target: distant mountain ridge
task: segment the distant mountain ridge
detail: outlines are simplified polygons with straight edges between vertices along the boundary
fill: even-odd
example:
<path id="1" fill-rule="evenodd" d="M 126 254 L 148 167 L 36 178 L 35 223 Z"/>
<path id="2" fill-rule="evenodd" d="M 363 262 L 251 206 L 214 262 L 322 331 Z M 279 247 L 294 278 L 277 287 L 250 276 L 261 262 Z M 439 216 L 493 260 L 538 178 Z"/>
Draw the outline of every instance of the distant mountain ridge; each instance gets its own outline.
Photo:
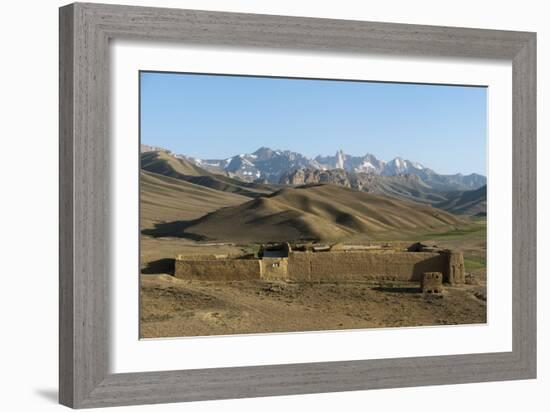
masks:
<path id="1" fill-rule="evenodd" d="M 422 180 L 419 176 L 412 174 L 406 174 L 391 176 L 387 176 L 365 173 L 357 173 L 338 169 L 328 170 L 301 169 L 286 173 L 281 176 L 280 184 L 294 186 L 317 184 L 334 184 L 369 193 L 389 195 L 400 198 L 418 202 L 431 204 L 447 200 L 443 193 L 434 190 Z"/>
<path id="2" fill-rule="evenodd" d="M 236 175 L 226 172 L 211 171 L 199 166 L 185 157 L 175 155 L 168 151 L 144 147 L 141 154 L 141 167 L 143 171 L 173 178 L 219 191 L 242 195 L 249 198 L 262 197 L 286 187 L 298 187 L 306 185 L 329 184 L 336 185 L 363 192 L 394 197 L 400 199 L 429 205 L 458 214 L 483 216 L 486 212 L 486 185 L 474 190 L 463 189 L 441 190 L 434 189 L 419 176 L 415 174 L 400 174 L 391 176 L 362 172 L 353 172 L 342 169 L 295 169 L 282 175 L 278 184 L 267 184 L 257 181 L 250 182 L 241 179 Z M 294 161 L 303 161 L 303 157 L 293 157 Z M 443 179 L 438 174 L 431 179 Z M 271 157 L 268 152 L 266 158 Z M 448 187 L 455 187 L 451 183 Z"/>
<path id="3" fill-rule="evenodd" d="M 315 160 L 310 159 L 298 153 L 289 151 L 273 150 L 264 146 L 252 153 L 248 154 L 241 154 L 225 159 L 201 159 L 183 156 L 197 165 L 211 171 L 219 173 L 227 173 L 231 176 L 234 176 L 246 181 L 260 181 L 268 183 L 276 183 L 279 181 L 281 174 L 287 171 L 310 167 L 321 169 L 322 165 L 318 164 Z"/>
<path id="4" fill-rule="evenodd" d="M 460 173 L 448 175 L 440 174 L 419 163 L 397 157 L 387 162 L 378 159 L 373 155 L 368 153 L 363 156 L 354 156 L 346 154 L 339 149 L 334 156 L 318 156 L 313 159 L 307 157 L 299 153 L 286 150 L 274 150 L 266 147 L 262 147 L 252 153 L 238 155 L 224 159 L 201 159 L 179 154 L 173 154 L 167 150 L 166 152 L 177 158 L 183 159 L 207 171 L 232 177 L 248 182 L 271 183 L 279 183 L 286 176 L 300 169 L 322 171 L 340 169 L 346 172 L 385 176 L 416 175 L 432 189 L 439 191 L 468 190 L 475 190 L 487 184 L 486 177 L 475 173 L 464 175 Z M 142 152 L 162 150 L 160 148 L 142 145 Z"/>
<path id="5" fill-rule="evenodd" d="M 445 210 L 455 214 L 468 215 L 480 217 L 486 217 L 487 213 L 487 187 L 486 185 L 475 190 L 467 191 L 460 191 L 450 192 L 446 194 L 446 200 L 436 204 L 434 206 Z"/>

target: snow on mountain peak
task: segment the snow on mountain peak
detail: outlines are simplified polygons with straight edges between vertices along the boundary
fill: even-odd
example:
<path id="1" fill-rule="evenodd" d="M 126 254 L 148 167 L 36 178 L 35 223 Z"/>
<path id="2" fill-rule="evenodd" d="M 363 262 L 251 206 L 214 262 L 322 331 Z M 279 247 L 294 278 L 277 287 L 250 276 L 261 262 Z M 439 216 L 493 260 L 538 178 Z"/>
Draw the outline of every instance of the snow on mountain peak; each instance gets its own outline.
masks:
<path id="1" fill-rule="evenodd" d="M 185 159 L 209 171 L 217 173 L 228 173 L 247 181 L 254 181 L 258 179 L 277 184 L 283 174 L 303 169 L 326 171 L 337 169 L 341 169 L 347 172 L 387 176 L 404 175 L 417 176 L 425 182 L 442 190 L 448 187 L 458 188 L 462 187 L 474 189 L 486 184 L 486 177 L 479 175 L 440 175 L 419 163 L 404 159 L 398 156 L 387 162 L 383 161 L 368 153 L 362 156 L 346 155 L 342 149 L 338 149 L 333 156 L 318 156 L 310 158 L 299 153 L 286 150 L 273 150 L 267 147 L 261 147 L 253 153 L 243 153 L 224 159 L 202 159 L 181 155 L 172 154 L 173 156 Z M 142 145 L 142 152 L 163 149 Z"/>

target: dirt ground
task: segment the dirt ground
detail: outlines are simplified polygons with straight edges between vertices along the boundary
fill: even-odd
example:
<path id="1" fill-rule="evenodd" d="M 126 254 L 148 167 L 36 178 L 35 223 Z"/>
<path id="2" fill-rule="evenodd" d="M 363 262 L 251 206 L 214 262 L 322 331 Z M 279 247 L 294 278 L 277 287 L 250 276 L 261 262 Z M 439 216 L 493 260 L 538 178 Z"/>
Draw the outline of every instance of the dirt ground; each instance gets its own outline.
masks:
<path id="1" fill-rule="evenodd" d="M 486 298 L 484 285 L 467 285 L 460 287 L 447 287 L 443 295 L 422 295 L 416 283 L 402 282 L 337 283 L 308 284 L 270 283 L 261 281 L 221 282 L 194 282 L 180 279 L 167 275 L 141 275 L 141 338 L 219 335 L 324 330 L 435 325 L 486 323 Z"/>

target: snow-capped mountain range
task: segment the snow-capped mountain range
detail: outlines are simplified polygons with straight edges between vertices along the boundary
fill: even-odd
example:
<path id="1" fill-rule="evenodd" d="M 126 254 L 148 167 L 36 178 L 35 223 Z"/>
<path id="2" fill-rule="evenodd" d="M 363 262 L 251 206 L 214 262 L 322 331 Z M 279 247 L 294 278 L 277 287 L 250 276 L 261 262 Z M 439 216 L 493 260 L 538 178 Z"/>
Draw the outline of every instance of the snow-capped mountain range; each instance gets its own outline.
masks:
<path id="1" fill-rule="evenodd" d="M 419 163 L 397 157 L 387 162 L 367 153 L 363 156 L 351 156 L 338 149 L 334 156 L 317 156 L 311 159 L 299 153 L 286 150 L 274 150 L 266 147 L 262 147 L 252 153 L 242 154 L 224 159 L 202 159 L 181 155 L 173 155 L 185 159 L 210 172 L 221 173 L 250 182 L 280 183 L 282 177 L 299 169 L 322 170 L 328 170 L 341 169 L 347 172 L 368 174 L 384 176 L 394 176 L 412 174 L 419 177 L 434 189 L 439 190 L 474 190 L 486 184 L 485 176 L 473 173 L 468 175 L 457 174 L 449 175 L 441 175 Z"/>
<path id="2" fill-rule="evenodd" d="M 201 167 L 214 172 L 225 172 L 232 176 L 235 176 L 243 180 L 250 181 L 260 180 L 272 183 L 279 181 L 281 175 L 287 171 L 305 168 L 321 168 L 322 166 L 314 161 L 298 153 L 288 151 L 274 150 L 263 147 L 250 154 L 241 154 L 225 159 L 200 159 L 189 157 L 184 157 L 188 160 Z"/>

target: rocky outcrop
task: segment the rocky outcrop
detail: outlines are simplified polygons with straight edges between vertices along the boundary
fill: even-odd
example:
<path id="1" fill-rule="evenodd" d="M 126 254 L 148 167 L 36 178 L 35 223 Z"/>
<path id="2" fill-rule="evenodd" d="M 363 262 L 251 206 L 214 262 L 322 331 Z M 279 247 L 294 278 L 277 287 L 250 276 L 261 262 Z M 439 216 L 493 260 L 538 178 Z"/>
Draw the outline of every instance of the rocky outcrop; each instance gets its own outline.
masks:
<path id="1" fill-rule="evenodd" d="M 427 187 L 418 176 L 410 174 L 395 176 L 383 176 L 366 173 L 359 173 L 349 172 L 342 169 L 325 170 L 305 169 L 300 169 L 282 174 L 279 184 L 298 186 L 303 185 L 325 183 L 338 185 L 366 192 L 386 194 L 390 191 L 388 187 L 398 185 L 408 186 L 417 190 Z"/>
<path id="2" fill-rule="evenodd" d="M 445 192 L 434 188 L 427 183 L 419 176 L 415 174 L 403 174 L 392 176 L 386 176 L 369 173 L 356 173 L 339 169 L 328 170 L 306 169 L 300 169 L 282 174 L 279 184 L 297 186 L 326 183 L 338 185 L 365 192 L 394 196 L 400 199 L 413 201 L 431 205 L 438 208 L 458 214 L 482 216 L 486 216 L 486 186 L 476 190 Z"/>

